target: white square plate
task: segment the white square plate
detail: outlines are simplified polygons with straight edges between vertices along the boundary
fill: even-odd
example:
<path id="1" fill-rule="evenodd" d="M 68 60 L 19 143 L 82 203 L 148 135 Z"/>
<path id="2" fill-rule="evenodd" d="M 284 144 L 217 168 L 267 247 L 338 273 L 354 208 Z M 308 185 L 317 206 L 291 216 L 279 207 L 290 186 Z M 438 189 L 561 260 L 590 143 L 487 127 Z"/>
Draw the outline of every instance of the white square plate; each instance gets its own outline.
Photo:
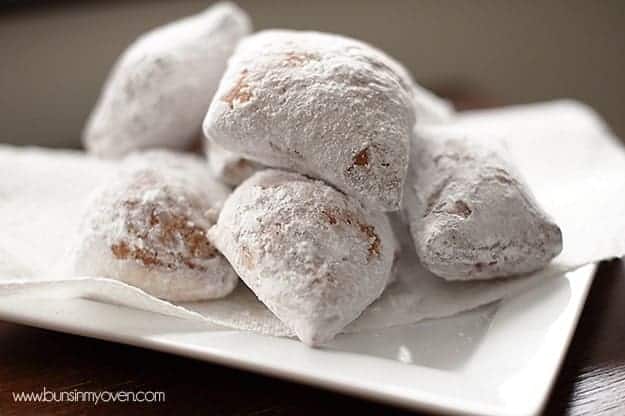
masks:
<path id="1" fill-rule="evenodd" d="M 453 412 L 461 414 L 504 415 L 535 415 L 542 409 L 570 341 L 594 276 L 595 264 L 550 280 L 516 297 L 453 317 L 372 332 L 341 335 L 325 349 L 310 349 L 296 340 L 266 336 L 241 331 L 208 329 L 200 322 L 190 321 L 83 299 L 39 299 L 4 297 L 0 305 L 0 319 L 48 329 L 129 344 L 257 372 L 410 408 Z"/>

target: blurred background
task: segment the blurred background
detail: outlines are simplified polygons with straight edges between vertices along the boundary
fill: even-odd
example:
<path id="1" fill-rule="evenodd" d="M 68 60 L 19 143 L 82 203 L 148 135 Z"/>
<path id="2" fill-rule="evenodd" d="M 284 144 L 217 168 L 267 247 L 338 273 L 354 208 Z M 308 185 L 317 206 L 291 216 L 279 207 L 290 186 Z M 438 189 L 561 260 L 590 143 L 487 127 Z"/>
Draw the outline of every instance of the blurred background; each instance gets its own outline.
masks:
<path id="1" fill-rule="evenodd" d="M 336 32 L 365 40 L 385 50 L 405 64 L 420 83 L 467 106 L 523 103 L 565 97 L 579 99 L 591 105 L 607 120 L 618 135 L 625 136 L 625 1 L 561 0 L 542 1 L 362 0 L 239 0 L 238 4 L 249 12 L 257 29 L 278 27 Z M 115 59 L 127 45 L 141 33 L 160 24 L 200 11 L 212 2 L 187 0 L 171 1 L 141 0 L 123 1 L 0 1 L 0 142 L 78 147 L 82 127 L 99 93 L 100 88 Z"/>

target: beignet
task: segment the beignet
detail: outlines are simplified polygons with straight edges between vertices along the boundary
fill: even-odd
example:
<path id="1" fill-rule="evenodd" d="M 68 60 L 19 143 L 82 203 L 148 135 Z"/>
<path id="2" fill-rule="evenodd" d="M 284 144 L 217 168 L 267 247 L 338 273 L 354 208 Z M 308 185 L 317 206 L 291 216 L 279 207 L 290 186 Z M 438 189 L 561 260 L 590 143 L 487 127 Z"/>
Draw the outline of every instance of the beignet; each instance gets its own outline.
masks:
<path id="1" fill-rule="evenodd" d="M 157 28 L 143 35 L 127 48 L 112 70 L 83 132 L 83 143 L 88 152 L 104 158 L 119 158 L 137 149 L 162 148 L 185 150 L 191 147 L 201 128 L 201 123 L 226 66 L 227 61 L 239 40 L 252 30 L 248 16 L 233 3 L 218 3 L 203 12 Z"/>
<path id="2" fill-rule="evenodd" d="M 498 149 L 484 144 L 460 132 L 441 127 L 420 127 L 415 130 L 415 138 L 412 144 L 411 165 L 406 183 L 403 205 L 403 212 L 408 221 L 417 252 L 422 264 L 435 274 L 449 280 L 487 279 L 529 273 L 542 268 L 562 250 L 562 234 L 559 228 L 540 207 L 521 177 Z"/>
<path id="3" fill-rule="evenodd" d="M 359 202 L 324 183 L 298 174 L 275 170 L 266 170 L 257 173 L 239 186 L 225 202 L 217 223 L 209 232 L 209 238 L 228 259 L 241 278 L 263 303 L 305 343 L 312 346 L 320 345 L 330 340 L 348 324 L 359 316 L 366 307 L 379 297 L 389 281 L 397 246 L 386 214 L 368 211 Z"/>
<path id="4" fill-rule="evenodd" d="M 160 298 L 173 301 L 191 301 L 224 297 L 235 288 L 238 278 L 228 262 L 207 238 L 207 231 L 216 219 L 217 211 L 230 192 L 227 188 L 211 179 L 205 161 L 193 156 L 182 155 L 161 151 L 151 151 L 128 156 L 111 182 L 96 190 L 86 210 L 84 219 L 70 256 L 73 274 L 117 279 L 138 287 Z"/>
<path id="5" fill-rule="evenodd" d="M 409 141 L 415 121 L 415 106 L 412 98 L 413 90 L 405 70 L 400 64 L 379 50 L 360 41 L 333 34 L 279 30 L 270 30 L 257 33 L 243 40 L 233 55 L 204 121 L 204 133 L 209 140 L 229 150 L 267 166 L 286 169 L 322 179 L 371 207 L 386 211 L 398 210 L 408 162 Z"/>

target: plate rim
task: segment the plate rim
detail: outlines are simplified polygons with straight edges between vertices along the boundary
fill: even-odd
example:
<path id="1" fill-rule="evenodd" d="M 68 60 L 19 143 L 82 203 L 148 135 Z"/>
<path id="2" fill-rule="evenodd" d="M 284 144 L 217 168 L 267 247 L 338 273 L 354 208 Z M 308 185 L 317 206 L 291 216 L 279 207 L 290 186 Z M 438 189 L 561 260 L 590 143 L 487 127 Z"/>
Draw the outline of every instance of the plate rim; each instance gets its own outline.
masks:
<path id="1" fill-rule="evenodd" d="M 407 409 L 435 412 L 450 412 L 461 415 L 481 414 L 486 415 L 501 415 L 504 410 L 506 415 L 522 415 L 527 416 L 539 414 L 546 405 L 572 340 L 588 297 L 589 292 L 596 275 L 597 262 L 582 267 L 589 269 L 586 279 L 582 287 L 570 322 L 553 362 L 553 371 L 549 371 L 544 390 L 533 396 L 533 400 L 528 400 L 526 407 L 520 411 L 511 411 L 507 408 L 485 404 L 465 403 L 458 406 L 461 400 L 456 399 L 451 403 L 441 403 L 437 396 L 422 398 L 408 397 L 331 378 L 289 370 L 244 359 L 206 348 L 200 350 L 191 346 L 182 347 L 158 339 L 111 333 L 105 330 L 78 328 L 66 322 L 59 322 L 50 317 L 46 319 L 25 316 L 20 313 L 7 310 L 0 304 L 0 320 L 27 326 L 106 341 L 124 344 L 188 358 L 278 378 L 292 382 L 309 385 L 325 390 L 332 391 L 363 399 Z M 79 300 L 109 307 L 127 309 L 137 313 L 153 314 L 153 312 L 139 310 L 122 305 L 115 305 L 84 298 L 60 298 L 45 300 L 53 302 L 65 302 Z M 366 359 L 383 360 L 391 363 L 394 361 L 369 355 Z M 246 331 L 228 329 L 227 331 L 251 334 Z M 440 370 L 416 365 L 415 367 L 436 371 Z M 185 321 L 185 319 L 171 316 L 166 318 Z M 265 336 L 260 334 L 250 333 L 254 335 Z"/>

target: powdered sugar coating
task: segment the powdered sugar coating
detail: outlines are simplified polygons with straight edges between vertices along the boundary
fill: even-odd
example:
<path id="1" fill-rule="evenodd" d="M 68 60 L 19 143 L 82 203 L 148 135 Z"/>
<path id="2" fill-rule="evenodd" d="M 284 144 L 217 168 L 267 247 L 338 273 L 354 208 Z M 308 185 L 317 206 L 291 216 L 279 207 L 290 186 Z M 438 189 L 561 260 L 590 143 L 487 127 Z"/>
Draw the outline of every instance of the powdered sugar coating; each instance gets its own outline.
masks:
<path id="1" fill-rule="evenodd" d="M 384 214 L 367 211 L 360 203 L 320 181 L 313 180 L 298 174 L 274 170 L 266 170 L 256 174 L 239 186 L 226 201 L 216 226 L 210 229 L 209 238 L 229 260 L 237 273 L 267 307 L 308 345 L 320 345 L 332 338 L 354 319 L 381 294 L 390 278 L 394 257 L 397 247 L 388 219 Z"/>
<path id="2" fill-rule="evenodd" d="M 206 234 L 209 227 L 214 224 L 218 209 L 230 192 L 225 187 L 210 179 L 206 164 L 199 158 L 160 151 L 152 151 L 141 154 L 134 154 L 125 159 L 114 180 L 96 191 L 86 211 L 84 220 L 73 248 L 71 266 L 74 275 L 100 276 L 118 279 L 138 287 L 155 296 L 172 301 L 189 301 L 224 297 L 236 287 L 237 277 L 227 261 L 209 241 Z"/>
<path id="3" fill-rule="evenodd" d="M 257 33 L 241 42 L 233 55 L 204 121 L 204 132 L 208 139 L 229 150 L 269 166 L 292 170 L 324 180 L 372 207 L 388 211 L 398 210 L 408 162 L 409 139 L 415 118 L 411 84 L 395 69 L 402 66 L 380 51 L 364 43 L 338 35 L 281 30 L 271 30 Z"/>
<path id="4" fill-rule="evenodd" d="M 404 213 L 408 220 L 417 252 L 422 263 L 435 274 L 450 280 L 485 279 L 510 276 L 532 272 L 541 269 L 562 250 L 562 234 L 559 228 L 539 206 L 519 174 L 502 156 L 500 151 L 476 140 L 472 140 L 461 132 L 442 127 L 416 128 L 416 138 L 413 143 L 411 166 L 406 183 Z"/>
<path id="5" fill-rule="evenodd" d="M 230 186 L 236 186 L 263 168 L 263 166 L 238 154 L 225 149 L 216 143 L 205 143 L 206 154 L 210 168 L 215 178 Z"/>
<path id="6" fill-rule="evenodd" d="M 251 31 L 250 21 L 245 13 L 232 3 L 219 3 L 198 14 L 157 28 L 143 35 L 128 48 L 118 60 L 103 88 L 101 96 L 89 119 L 83 135 L 83 142 L 88 151 L 102 157 L 117 158 L 137 149 L 156 148 L 184 149 L 192 145 L 193 140 L 201 129 L 202 120 L 226 66 L 226 62 L 240 39 Z"/>

